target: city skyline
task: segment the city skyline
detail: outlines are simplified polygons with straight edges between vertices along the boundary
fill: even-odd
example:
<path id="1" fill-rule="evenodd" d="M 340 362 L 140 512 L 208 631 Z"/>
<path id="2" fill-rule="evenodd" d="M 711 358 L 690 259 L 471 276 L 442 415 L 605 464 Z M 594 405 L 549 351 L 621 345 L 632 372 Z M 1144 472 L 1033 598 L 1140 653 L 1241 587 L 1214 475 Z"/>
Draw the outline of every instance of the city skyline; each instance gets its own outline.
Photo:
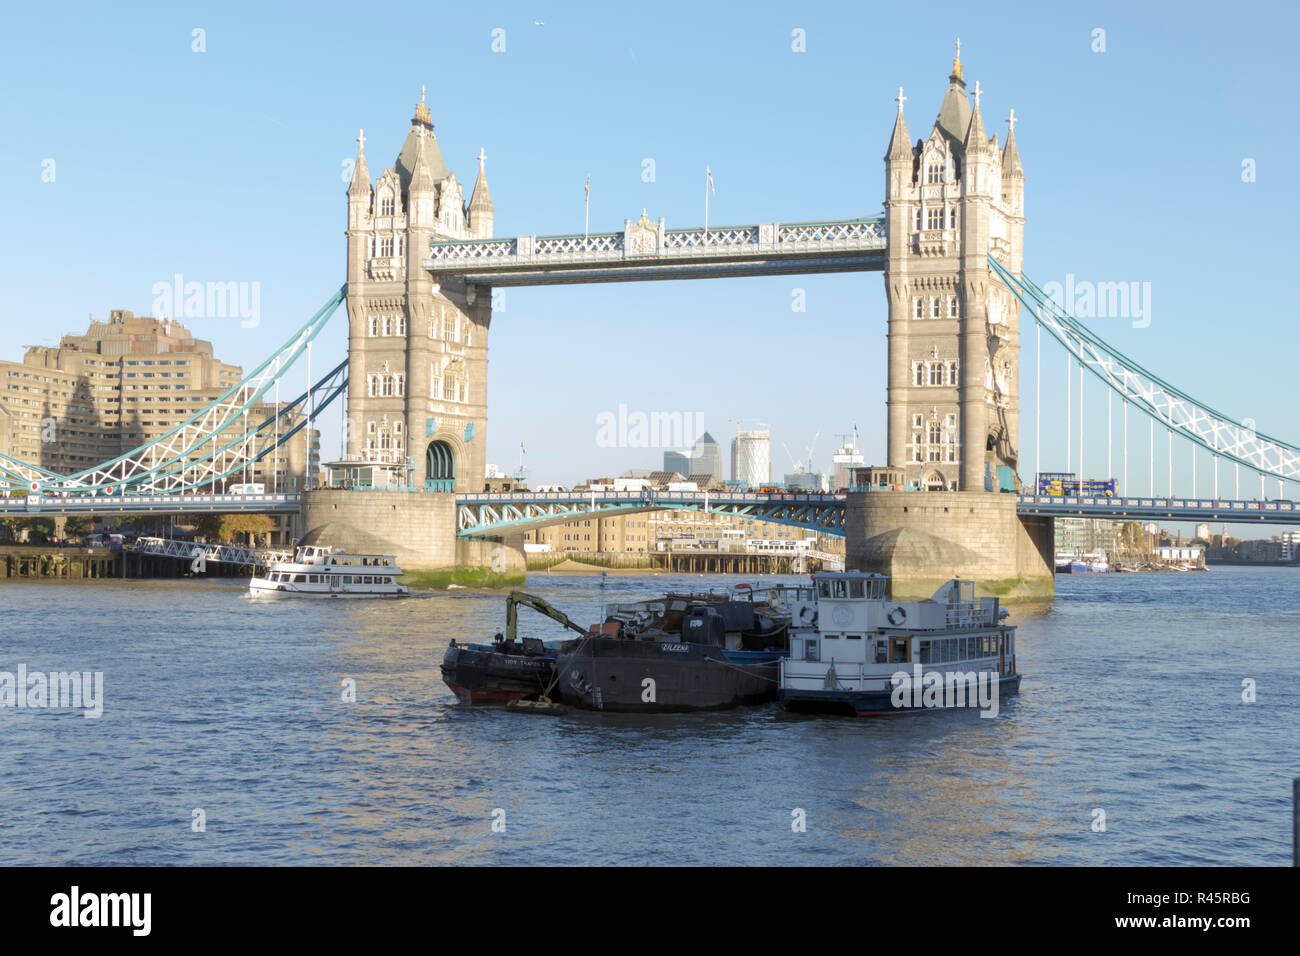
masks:
<path id="1" fill-rule="evenodd" d="M 52 78 L 37 67 L 39 43 L 9 49 L 13 149 L 0 162 L 14 189 L 7 211 L 30 227 L 0 240 L 21 281 L 5 285 L 5 359 L 71 325 L 75 316 L 121 308 L 145 315 L 172 278 L 258 284 L 259 317 L 179 317 L 246 367 L 311 312 L 344 275 L 341 205 L 357 127 L 364 127 L 374 173 L 393 163 L 423 83 L 447 162 L 468 189 L 482 148 L 493 184 L 497 236 L 579 230 L 585 179 L 591 173 L 591 230 L 615 229 L 645 206 L 677 227 L 703 220 L 703 167 L 716 181 L 710 216 L 712 224 L 878 214 L 883 156 L 901 83 L 914 139 L 925 135 L 938 111 L 955 35 L 961 35 L 968 80 L 981 80 L 988 130 L 1004 136 L 1011 107 L 1028 176 L 1026 272 L 1065 289 L 1112 280 L 1152 284 L 1143 320 L 1098 319 L 1098 330 L 1152 368 L 1273 435 L 1294 434 L 1283 377 L 1247 373 L 1257 362 L 1245 337 L 1219 334 L 1225 313 L 1265 337 L 1292 334 L 1263 278 L 1286 268 L 1284 226 L 1266 213 L 1291 199 L 1290 182 L 1277 175 L 1296 135 L 1276 124 L 1263 61 L 1278 40 L 1229 23 L 1210 40 L 1104 4 L 1080 15 L 1032 25 L 1040 41 L 1026 47 L 1018 30 L 989 30 L 956 7 L 946 26 L 859 63 L 853 44 L 876 25 L 916 33 L 893 14 L 790 14 L 764 6 L 743 26 L 702 11 L 700 35 L 677 32 L 652 55 L 663 66 L 710 60 L 739 65 L 756 50 L 772 63 L 782 87 L 723 116 L 695 95 L 696 79 L 672 73 L 633 110 L 619 109 L 614 92 L 582 84 L 588 113 L 618 117 L 613 125 L 585 122 L 562 108 L 522 111 L 511 91 L 522 73 L 543 68 L 576 82 L 563 53 L 582 48 L 592 64 L 634 75 L 663 29 L 647 19 L 549 16 L 539 28 L 520 6 L 482 14 L 447 12 L 432 51 L 418 52 L 413 36 L 391 41 L 412 52 L 392 74 L 363 86 L 330 74 L 303 86 L 275 83 L 345 41 L 326 37 L 323 50 L 294 45 L 292 18 L 259 10 L 251 28 L 166 11 L 129 33 L 92 9 L 60 38 L 76 66 Z M 599 446 L 597 417 L 623 404 L 646 413 L 672 408 L 718 407 L 703 424 L 726 441 L 732 416 L 758 415 L 797 452 L 807 436 L 859 421 L 866 462 L 884 462 L 884 298 L 874 276 L 851 275 L 641 284 L 635 288 L 510 289 L 494 318 L 487 459 L 507 461 L 524 441 L 532 474 L 564 483 L 627 466 L 630 449 Z M 1032 350 L 1027 329 L 1022 354 L 1021 478 L 1032 480 Z M 1167 97 L 1175 78 L 1220 63 L 1231 67 L 1233 80 L 1205 89 L 1196 103 Z M 1166 147 L 1127 149 L 1122 164 L 1110 154 L 1114 142 L 1169 142 L 1194 122 L 1206 147 L 1172 156 Z M 1064 417 L 1060 350 L 1045 356 L 1044 416 Z M 1044 430 L 1043 467 L 1065 468 L 1062 428 Z M 478 94 L 470 105 L 432 75 L 474 74 Z M 69 246 L 89 250 L 72 278 L 44 250 Z M 1212 241 L 1221 279 L 1207 284 L 1195 263 Z M 1130 482 L 1145 492 L 1145 448 L 1134 438 Z M 336 320 L 321 339 L 321 351 L 343 354 L 343 323 Z M 1208 213 L 1181 226 L 1187 190 L 1195 190 Z M 338 442 L 333 408 L 322 421 L 324 458 Z M 816 357 L 812 381 L 785 360 L 791 353 Z M 554 368 L 558 385 L 583 368 L 582 387 L 556 387 L 537 370 Z M 53 26 L 21 12 L 17 19 L 39 38 Z M 150 115 L 174 116 L 165 139 L 151 132 Z M 1133 225 L 1115 236 L 1108 217 L 1120 207 Z M 70 141 L 59 117 L 76 115 L 83 139 Z M 543 129 L 555 146 L 541 155 L 526 147 Z M 527 399 L 541 380 L 551 392 L 545 410 Z M 755 149 L 755 130 L 794 130 Z M 26 110 L 38 75 L 46 111 Z M 1088 435 L 1089 459 L 1104 460 L 1102 435 Z M 610 343 L 646 342 L 611 361 Z M 130 218 L 143 200 L 152 211 L 148 224 Z M 1246 159 L 1259 166 L 1256 181 L 1242 181 Z M 497 28 L 506 30 L 504 52 L 491 50 Z M 813 95 L 826 107 L 810 115 L 801 107 Z M 707 347 L 692 351 L 705 316 Z M 691 401 L 726 392 L 727 404 Z M 807 312 L 791 310 L 801 292 Z M 279 56 L 257 59 L 269 44 Z"/>

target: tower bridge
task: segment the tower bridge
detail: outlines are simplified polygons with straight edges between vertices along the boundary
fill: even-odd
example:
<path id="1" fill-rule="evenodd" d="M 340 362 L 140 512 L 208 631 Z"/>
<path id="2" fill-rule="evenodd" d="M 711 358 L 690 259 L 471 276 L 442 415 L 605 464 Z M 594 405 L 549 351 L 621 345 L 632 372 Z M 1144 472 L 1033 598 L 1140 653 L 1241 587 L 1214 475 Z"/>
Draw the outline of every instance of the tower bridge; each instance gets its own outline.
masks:
<path id="1" fill-rule="evenodd" d="M 311 342 L 340 303 L 348 316 L 348 357 L 292 403 L 313 418 L 346 391 L 345 448 L 339 461 L 325 465 L 332 487 L 308 490 L 299 501 L 242 501 L 243 509 L 299 507 L 304 540 L 398 553 L 405 567 L 428 568 L 480 564 L 504 551 L 522 569 L 516 546 L 524 529 L 589 514 L 672 508 L 727 512 L 845 536 L 849 566 L 892 573 L 904 592 L 930 594 L 932 580 L 960 573 L 1004 594 L 1051 592 L 1051 522 L 1056 515 L 1295 521 L 1290 501 L 1247 502 L 1240 492 L 1240 470 L 1279 482 L 1300 480 L 1300 448 L 1242 426 L 1119 353 L 1054 303 L 1023 272 L 1026 179 L 1009 110 L 1005 143 L 986 130 L 980 83 L 968 90 L 959 58 L 954 58 L 937 114 L 924 137 L 909 134 L 901 88 L 885 155 L 883 214 L 823 221 L 675 228 L 643 211 L 616 232 L 498 237 L 482 148 L 468 202 L 461 182 L 443 158 L 423 91 L 394 164 L 371 177 L 362 132 L 347 193 L 346 284 L 285 345 L 217 401 L 156 441 L 72 476 L 0 455 L 2 477 L 29 500 L 5 502 L 6 513 L 108 513 L 114 509 L 204 510 L 222 507 L 220 486 L 285 440 L 278 416 L 250 426 L 247 411 L 305 357 L 310 364 Z M 888 306 L 887 467 L 902 487 L 836 496 L 657 494 L 634 499 L 589 495 L 484 494 L 488 344 L 495 287 L 849 272 L 881 272 Z M 1040 351 L 1043 331 L 1123 402 L 1123 479 L 1116 499 L 1044 499 L 1021 487 L 1019 357 L 1021 312 L 1033 316 Z M 1155 493 L 1155 425 L 1191 443 L 1193 474 L 1198 450 L 1211 456 L 1215 491 L 1209 499 L 1179 499 L 1170 457 L 1167 495 Z M 1129 406 L 1150 419 L 1150 487 L 1141 499 L 1127 485 Z M 1219 495 L 1219 464 L 1233 466 L 1233 495 Z M 1034 435 L 1041 435 L 1041 403 L 1034 413 Z"/>

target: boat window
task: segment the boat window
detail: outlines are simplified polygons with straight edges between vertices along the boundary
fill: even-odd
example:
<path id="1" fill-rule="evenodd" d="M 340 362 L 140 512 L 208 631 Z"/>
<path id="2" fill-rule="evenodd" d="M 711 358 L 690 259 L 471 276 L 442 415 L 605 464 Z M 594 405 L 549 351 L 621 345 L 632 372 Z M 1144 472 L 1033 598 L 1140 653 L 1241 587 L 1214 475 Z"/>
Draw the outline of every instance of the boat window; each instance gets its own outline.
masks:
<path id="1" fill-rule="evenodd" d="M 805 660 L 815 662 L 820 660 L 818 642 L 812 639 L 806 640 Z"/>
<path id="2" fill-rule="evenodd" d="M 845 635 L 847 639 L 857 640 L 861 640 L 862 635 L 854 634 L 849 634 Z"/>
<path id="3" fill-rule="evenodd" d="M 834 593 L 836 598 L 847 598 L 847 582 L 841 579 L 834 582 Z"/>
<path id="4" fill-rule="evenodd" d="M 891 662 L 896 663 L 905 663 L 909 661 L 909 640 L 906 638 L 895 638 L 892 640 L 891 653 Z"/>
<path id="5" fill-rule="evenodd" d="M 922 664 L 927 664 L 931 662 L 931 642 L 927 641 L 921 641 L 919 645 L 918 661 Z"/>
<path id="6" fill-rule="evenodd" d="M 294 583 L 306 583 L 306 574 L 297 574 L 294 578 Z"/>
<path id="7" fill-rule="evenodd" d="M 864 597 L 864 581 L 860 580 L 854 580 L 850 582 L 850 597 L 860 599 Z"/>
<path id="8" fill-rule="evenodd" d="M 827 598 L 831 597 L 830 582 L 823 580 L 818 583 L 818 588 L 820 597 Z"/>
<path id="9" fill-rule="evenodd" d="M 888 645 L 886 640 L 881 639 L 876 642 L 875 655 L 875 663 L 888 663 Z"/>
<path id="10" fill-rule="evenodd" d="M 834 639 L 838 639 L 840 635 L 834 634 L 828 634 L 823 634 L 823 639 L 828 640 Z"/>

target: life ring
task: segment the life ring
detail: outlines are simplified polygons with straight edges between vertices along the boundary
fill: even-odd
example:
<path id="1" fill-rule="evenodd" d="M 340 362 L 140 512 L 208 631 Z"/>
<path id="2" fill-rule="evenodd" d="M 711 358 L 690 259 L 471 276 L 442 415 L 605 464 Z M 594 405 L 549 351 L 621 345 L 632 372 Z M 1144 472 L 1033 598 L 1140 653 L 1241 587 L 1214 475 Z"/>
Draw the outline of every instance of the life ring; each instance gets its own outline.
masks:
<path id="1" fill-rule="evenodd" d="M 890 611 L 887 617 L 890 624 L 896 627 L 900 626 L 906 621 L 907 615 L 905 609 L 900 606 Z"/>
<path id="2" fill-rule="evenodd" d="M 805 626 L 815 626 L 817 621 L 817 608 L 805 605 L 800 610 L 800 623 Z"/>

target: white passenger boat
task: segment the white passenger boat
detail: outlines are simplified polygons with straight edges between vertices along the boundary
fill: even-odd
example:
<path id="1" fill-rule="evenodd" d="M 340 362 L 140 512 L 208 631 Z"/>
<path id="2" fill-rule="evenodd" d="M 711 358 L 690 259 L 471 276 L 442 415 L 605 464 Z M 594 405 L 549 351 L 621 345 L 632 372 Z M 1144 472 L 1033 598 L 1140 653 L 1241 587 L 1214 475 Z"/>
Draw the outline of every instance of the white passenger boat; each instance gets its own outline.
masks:
<path id="1" fill-rule="evenodd" d="M 403 573 L 392 555 L 351 554 L 339 549 L 321 546 L 303 546 L 296 550 L 293 561 L 272 563 L 261 576 L 256 576 L 250 581 L 249 592 L 251 598 L 313 597 L 320 598 L 390 598 L 407 596 L 409 590 L 397 580 Z"/>
<path id="2" fill-rule="evenodd" d="M 976 599 L 973 582 L 952 579 L 926 600 L 905 603 L 887 598 L 888 576 L 859 572 L 813 574 L 813 585 L 794 603 L 789 657 L 779 663 L 779 697 L 785 709 L 861 716 L 919 712 L 930 709 L 973 706 L 996 714 L 999 698 L 1017 693 L 1021 675 L 1016 671 L 1015 627 L 1002 623 L 1008 613 L 994 597 Z"/>

